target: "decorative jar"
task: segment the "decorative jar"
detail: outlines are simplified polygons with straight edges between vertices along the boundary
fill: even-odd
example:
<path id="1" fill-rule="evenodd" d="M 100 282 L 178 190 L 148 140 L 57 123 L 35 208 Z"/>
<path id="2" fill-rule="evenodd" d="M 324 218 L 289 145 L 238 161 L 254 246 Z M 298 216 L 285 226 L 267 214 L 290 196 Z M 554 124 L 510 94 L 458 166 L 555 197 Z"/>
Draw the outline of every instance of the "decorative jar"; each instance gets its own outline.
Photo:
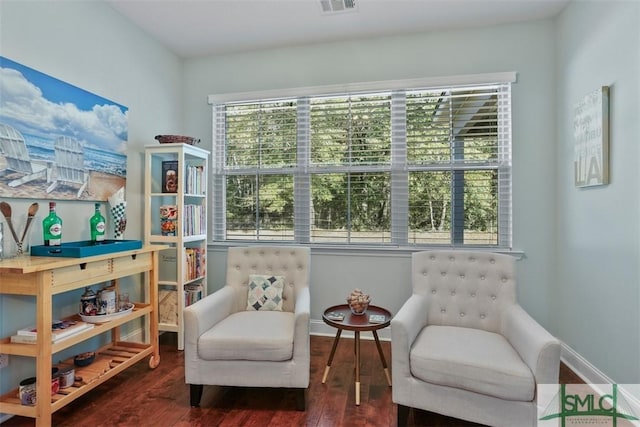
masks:
<path id="1" fill-rule="evenodd" d="M 370 295 L 359 292 L 358 294 L 355 290 L 346 299 L 352 313 L 356 315 L 363 315 L 366 311 L 371 300 Z"/>

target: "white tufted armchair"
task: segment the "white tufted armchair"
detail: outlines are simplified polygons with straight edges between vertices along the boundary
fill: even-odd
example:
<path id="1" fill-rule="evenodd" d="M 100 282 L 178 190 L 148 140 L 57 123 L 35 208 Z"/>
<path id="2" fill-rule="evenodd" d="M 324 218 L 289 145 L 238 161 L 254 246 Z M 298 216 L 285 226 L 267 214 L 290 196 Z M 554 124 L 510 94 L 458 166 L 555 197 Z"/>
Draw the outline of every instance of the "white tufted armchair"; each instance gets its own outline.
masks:
<path id="1" fill-rule="evenodd" d="M 417 252 L 412 255 L 412 280 L 413 294 L 391 321 L 392 348 L 393 402 L 398 404 L 398 426 L 407 425 L 409 408 L 417 408 L 491 426 L 536 426 L 536 384 L 558 383 L 560 348 L 559 342 L 529 316 L 516 302 L 515 260 L 512 256 L 485 252 L 447 250 Z"/>
<path id="2" fill-rule="evenodd" d="M 226 267 L 226 283 L 224 287 L 185 309 L 184 313 L 185 333 L 185 380 L 190 386 L 191 406 L 199 406 L 204 385 L 297 388 L 296 401 L 298 410 L 305 410 L 305 392 L 309 384 L 310 360 L 309 328 L 310 306 L 309 279 L 310 252 L 308 247 L 292 247 L 257 246 L 229 248 Z M 247 310 L 249 274 L 264 274 L 284 276 L 284 283 L 282 311 L 263 311 Z"/>

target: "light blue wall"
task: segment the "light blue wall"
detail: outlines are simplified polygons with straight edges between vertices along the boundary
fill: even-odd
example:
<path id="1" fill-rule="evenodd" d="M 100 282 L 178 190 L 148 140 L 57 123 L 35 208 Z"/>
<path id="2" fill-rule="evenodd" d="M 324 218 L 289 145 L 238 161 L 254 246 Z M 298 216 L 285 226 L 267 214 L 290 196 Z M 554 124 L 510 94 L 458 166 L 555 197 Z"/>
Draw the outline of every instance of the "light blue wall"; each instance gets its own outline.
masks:
<path id="1" fill-rule="evenodd" d="M 156 134 L 180 132 L 183 119 L 180 107 L 182 64 L 179 59 L 109 7 L 101 2 L 3 0 L 0 6 L 0 55 L 128 107 L 128 128 L 129 132 L 127 198 L 133 202 L 128 205 L 128 225 L 127 238 L 142 238 L 143 146 L 157 142 L 153 138 Z M 60 202 L 57 207 L 62 217 L 71 225 L 76 218 L 81 219 L 72 227 L 64 227 L 66 240 L 85 240 L 88 232 L 81 210 L 93 211 L 92 204 L 79 202 Z M 41 226 L 37 221 L 32 232 L 34 244 L 41 243 Z M 18 198 L 13 203 L 18 211 L 32 202 L 27 200 L 21 205 Z"/>
<path id="2" fill-rule="evenodd" d="M 639 171 L 640 149 L 640 2 L 573 2 L 557 21 L 557 103 L 558 107 L 557 146 L 557 275 L 553 312 L 558 314 L 554 324 L 559 335 L 569 346 L 618 383 L 640 383 L 640 181 Z M 610 86 L 610 185 L 578 189 L 573 182 L 573 107 L 583 96 L 602 86 Z"/>
<path id="3" fill-rule="evenodd" d="M 129 132 L 127 196 L 128 204 L 128 227 L 125 237 L 131 239 L 142 239 L 143 145 L 154 143 L 153 136 L 160 133 L 180 133 L 182 121 L 180 104 L 182 63 L 178 58 L 101 2 L 61 1 L 21 1 L 3 0 L 0 4 L 0 55 L 121 104 L 129 108 L 128 128 Z M 33 299 L 2 295 L 0 299 L 0 336 L 6 337 L 14 333 L 16 329 L 35 323 Z M 57 210 L 64 221 L 64 238 L 68 241 L 88 239 L 88 219 L 93 209 L 92 203 L 59 201 Z M 0 371 L 0 395 L 15 387 L 19 380 L 33 375 L 33 364 L 21 357 L 11 355 L 10 366 Z M 54 316 L 70 315 L 78 310 L 79 294 L 65 294 L 54 299 Z M 38 200 L 41 206 L 32 231 L 32 244 L 42 244 L 41 220 L 46 213 L 46 201 Z M 8 201 L 12 205 L 14 216 L 24 216 L 32 199 L 3 199 L 0 193 L 0 200 Z M 56 355 L 55 363 L 66 355 Z"/>
<path id="4" fill-rule="evenodd" d="M 526 258 L 518 263 L 520 275 L 519 292 L 522 304 L 546 327 L 553 328 L 549 321 L 554 268 L 555 224 L 555 145 L 554 25 L 551 20 L 530 23 L 460 31 L 442 32 L 286 48 L 195 59 L 186 61 L 184 71 L 185 128 L 192 134 L 203 139 L 205 145 L 211 145 L 211 110 L 207 103 L 207 95 L 212 94 L 385 80 L 516 71 L 518 81 L 513 87 L 514 195 L 514 248 L 524 251 Z M 386 254 L 338 254 L 314 252 L 312 262 L 312 319 L 320 320 L 323 307 L 341 302 L 351 288 L 360 287 L 370 292 L 375 302 L 397 311 L 410 293 L 408 254 L 395 255 L 391 258 Z M 210 269 L 210 289 L 220 287 L 224 279 L 224 269 Z"/>

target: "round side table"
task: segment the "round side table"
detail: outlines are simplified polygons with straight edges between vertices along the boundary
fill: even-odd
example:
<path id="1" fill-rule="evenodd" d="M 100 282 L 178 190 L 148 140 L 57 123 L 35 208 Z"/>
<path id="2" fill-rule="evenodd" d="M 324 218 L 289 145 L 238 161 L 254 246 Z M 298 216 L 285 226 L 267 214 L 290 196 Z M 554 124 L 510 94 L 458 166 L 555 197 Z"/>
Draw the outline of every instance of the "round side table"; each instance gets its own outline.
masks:
<path id="1" fill-rule="evenodd" d="M 392 315 L 387 309 L 369 304 L 367 311 L 362 315 L 354 315 L 347 304 L 343 304 L 330 307 L 325 310 L 323 314 L 323 321 L 330 326 L 335 327 L 337 331 L 323 377 L 321 382 L 324 384 L 328 376 L 335 353 L 342 331 L 345 330 L 354 331 L 355 337 L 355 379 L 356 405 L 360 405 L 360 333 L 370 331 L 373 335 L 382 364 L 389 386 L 391 386 L 391 380 L 377 332 L 377 330 L 389 327 Z M 371 316 L 378 316 L 375 322 L 370 321 Z"/>

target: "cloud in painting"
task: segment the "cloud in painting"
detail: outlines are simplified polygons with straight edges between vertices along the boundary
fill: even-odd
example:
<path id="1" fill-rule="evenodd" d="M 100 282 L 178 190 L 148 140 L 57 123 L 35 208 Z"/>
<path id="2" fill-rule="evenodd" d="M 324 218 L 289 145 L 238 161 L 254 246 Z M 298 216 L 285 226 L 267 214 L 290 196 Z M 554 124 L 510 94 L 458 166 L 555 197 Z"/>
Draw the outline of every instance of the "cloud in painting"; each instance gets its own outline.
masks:
<path id="1" fill-rule="evenodd" d="M 69 136 L 83 143 L 108 151 L 113 151 L 126 154 L 127 128 L 127 114 L 113 104 L 95 105 L 89 110 L 82 110 L 76 105 L 71 102 L 53 102 L 45 98 L 41 89 L 29 81 L 17 70 L 9 68 L 0 68 L 0 107 L 3 119 L 18 125 L 26 133 L 43 139 L 52 140 L 59 136 Z"/>

